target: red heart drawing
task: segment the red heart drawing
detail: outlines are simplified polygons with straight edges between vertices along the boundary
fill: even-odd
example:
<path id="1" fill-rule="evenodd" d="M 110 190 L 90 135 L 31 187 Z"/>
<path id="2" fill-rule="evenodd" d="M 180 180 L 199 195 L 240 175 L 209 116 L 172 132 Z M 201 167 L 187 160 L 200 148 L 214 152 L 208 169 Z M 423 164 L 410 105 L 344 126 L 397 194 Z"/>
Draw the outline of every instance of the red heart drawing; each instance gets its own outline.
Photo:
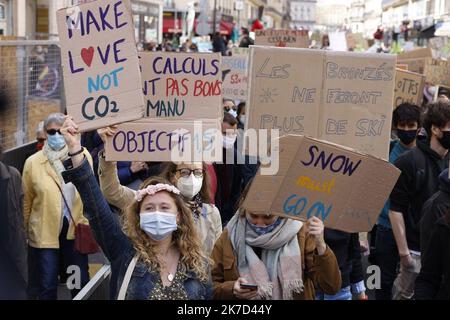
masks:
<path id="1" fill-rule="evenodd" d="M 92 47 L 87 48 L 89 49 L 83 48 L 81 51 L 81 55 L 83 60 L 86 65 L 90 67 L 91 66 L 94 54 L 94 48 Z"/>

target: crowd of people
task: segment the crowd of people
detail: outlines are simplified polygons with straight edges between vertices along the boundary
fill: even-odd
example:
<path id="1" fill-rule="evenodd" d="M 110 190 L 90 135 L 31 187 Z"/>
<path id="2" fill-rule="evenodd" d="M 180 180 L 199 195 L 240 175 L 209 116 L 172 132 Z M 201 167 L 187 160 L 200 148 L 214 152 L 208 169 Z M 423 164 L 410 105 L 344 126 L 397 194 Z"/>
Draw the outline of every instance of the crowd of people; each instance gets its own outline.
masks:
<path id="1" fill-rule="evenodd" d="M 120 163 L 106 161 L 103 146 L 107 138 L 115 134 L 117 127 L 113 126 L 80 135 L 76 124 L 70 116 L 58 113 L 49 115 L 38 129 L 39 150 L 27 160 L 22 174 L 0 162 L 2 218 L 0 238 L 0 299 L 57 299 L 58 284 L 65 281 L 67 268 L 74 265 L 79 267 L 82 287 L 89 281 L 88 255 L 78 249 L 75 239 L 75 231 L 79 225 L 89 225 L 100 248 L 112 265 L 110 299 L 305 299 L 336 300 L 367 299 L 361 253 L 364 249 L 358 233 L 351 234 L 325 228 L 321 220 L 314 217 L 305 222 L 279 217 L 268 212 L 262 215 L 244 209 L 241 205 L 259 165 L 248 161 L 227 163 L 226 150 L 236 149 L 245 124 L 245 101 L 237 105 L 231 100 L 223 100 L 223 135 L 224 160 L 217 163 L 126 162 Z M 381 287 L 376 289 L 376 300 L 450 298 L 449 274 L 450 270 L 450 181 L 448 168 L 450 141 L 450 101 L 442 99 L 423 107 L 405 103 L 394 109 L 389 161 L 401 170 L 401 174 L 370 235 L 372 246 L 370 261 L 381 269 Z M 76 296 L 80 288 L 74 288 L 71 295 Z"/>

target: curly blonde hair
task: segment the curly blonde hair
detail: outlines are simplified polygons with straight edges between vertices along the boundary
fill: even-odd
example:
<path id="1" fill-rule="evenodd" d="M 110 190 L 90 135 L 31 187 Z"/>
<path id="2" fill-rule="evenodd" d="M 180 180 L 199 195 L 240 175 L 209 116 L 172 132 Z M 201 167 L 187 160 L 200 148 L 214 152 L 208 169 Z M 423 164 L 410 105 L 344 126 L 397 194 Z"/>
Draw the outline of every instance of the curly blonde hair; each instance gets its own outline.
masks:
<path id="1" fill-rule="evenodd" d="M 168 194 L 173 198 L 179 213 L 178 229 L 172 233 L 172 243 L 180 252 L 180 261 L 185 268 L 194 271 L 201 282 L 207 282 L 209 279 L 209 273 L 208 269 L 210 261 L 208 257 L 204 254 L 191 211 L 187 206 L 181 196 L 169 192 Z M 150 238 L 140 227 L 140 212 L 143 201 L 137 202 L 135 199 L 124 211 L 122 218 L 124 231 L 132 242 L 135 249 L 143 261 L 149 266 L 151 270 L 159 272 L 161 269 L 161 264 L 157 257 L 157 252 L 158 242 Z M 150 185 L 155 185 L 159 183 L 170 184 L 166 179 L 159 177 L 153 177 L 148 179 L 141 185 L 141 189 L 145 188 Z"/>

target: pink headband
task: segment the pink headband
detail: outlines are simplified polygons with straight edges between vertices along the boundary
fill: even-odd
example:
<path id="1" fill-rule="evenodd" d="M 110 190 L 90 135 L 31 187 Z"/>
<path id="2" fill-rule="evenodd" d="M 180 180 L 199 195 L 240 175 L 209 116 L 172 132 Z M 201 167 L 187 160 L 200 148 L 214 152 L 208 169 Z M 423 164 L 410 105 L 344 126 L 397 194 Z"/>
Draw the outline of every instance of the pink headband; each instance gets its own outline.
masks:
<path id="1" fill-rule="evenodd" d="M 180 192 L 175 186 L 167 184 L 162 184 L 161 183 L 154 185 L 150 185 L 145 188 L 140 190 L 136 192 L 135 199 L 135 200 L 139 202 L 147 195 L 153 195 L 161 191 L 167 191 L 175 194 L 179 196 Z"/>

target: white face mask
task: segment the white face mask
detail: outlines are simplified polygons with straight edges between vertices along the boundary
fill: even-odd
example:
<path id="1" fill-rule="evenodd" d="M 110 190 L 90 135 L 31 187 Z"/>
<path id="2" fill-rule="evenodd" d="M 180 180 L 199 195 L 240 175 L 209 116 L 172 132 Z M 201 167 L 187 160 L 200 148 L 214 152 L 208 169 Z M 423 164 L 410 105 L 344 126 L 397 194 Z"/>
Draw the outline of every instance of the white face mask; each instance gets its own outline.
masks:
<path id="1" fill-rule="evenodd" d="M 245 125 L 246 117 L 245 115 L 241 115 L 239 119 L 240 123 L 243 125 Z"/>
<path id="2" fill-rule="evenodd" d="M 177 215 L 173 213 L 154 211 L 156 212 L 144 212 L 140 214 L 140 228 L 150 237 L 156 241 L 160 241 L 166 238 L 176 230 L 177 230 Z"/>
<path id="3" fill-rule="evenodd" d="M 235 110 L 231 109 L 227 112 L 229 113 L 234 117 L 236 118 L 237 116 L 237 112 Z"/>
<path id="4" fill-rule="evenodd" d="M 228 149 L 234 148 L 233 147 L 235 142 L 237 138 L 237 135 L 233 134 L 234 135 L 224 135 L 223 138 L 223 148 Z"/>
<path id="5" fill-rule="evenodd" d="M 188 177 L 180 177 L 177 182 L 177 187 L 180 191 L 182 195 L 186 198 L 190 200 L 194 198 L 194 196 L 198 194 L 200 191 L 202 187 L 203 182 L 203 178 L 196 177 L 193 173 Z"/>

